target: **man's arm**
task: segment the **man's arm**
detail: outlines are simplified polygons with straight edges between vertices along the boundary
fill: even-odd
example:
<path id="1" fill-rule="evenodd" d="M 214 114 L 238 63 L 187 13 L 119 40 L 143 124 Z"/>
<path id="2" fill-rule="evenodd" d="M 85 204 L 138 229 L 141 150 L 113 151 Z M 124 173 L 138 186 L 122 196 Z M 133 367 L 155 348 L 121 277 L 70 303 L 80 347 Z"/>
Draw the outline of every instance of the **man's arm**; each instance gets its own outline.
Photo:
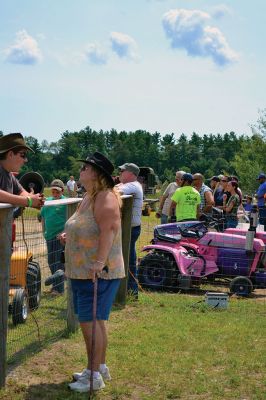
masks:
<path id="1" fill-rule="evenodd" d="M 199 219 L 200 215 L 200 204 L 197 205 L 196 214 L 196 218 Z"/>
<path id="2" fill-rule="evenodd" d="M 169 218 L 173 217 L 175 215 L 175 211 L 177 203 L 176 202 L 172 200 L 171 205 L 170 203 L 169 214 Z"/>
<path id="3" fill-rule="evenodd" d="M 28 199 L 26 196 L 20 195 L 15 195 L 11 193 L 9 193 L 0 189 L 0 202 L 3 203 L 8 203 L 16 206 L 27 207 L 28 203 Z"/>
<path id="4" fill-rule="evenodd" d="M 159 207 L 158 212 L 157 210 L 156 216 L 159 217 L 161 216 L 162 211 L 165 201 L 168 196 L 167 195 L 163 195 L 160 200 Z"/>
<path id="5" fill-rule="evenodd" d="M 208 213 L 211 212 L 212 208 L 214 205 L 215 204 L 213 195 L 211 191 L 207 191 L 204 193 L 205 201 L 205 206 L 202 210 L 203 214 L 204 212 Z"/>
<path id="6" fill-rule="evenodd" d="M 31 207 L 38 208 L 40 208 L 43 204 L 43 196 L 40 194 L 31 194 L 24 190 L 18 195 L 13 194 L 0 189 L 0 202 L 4 203 L 8 203 L 17 206 L 25 207 L 29 206 L 29 201 L 28 197 L 32 199 L 32 203 Z"/>

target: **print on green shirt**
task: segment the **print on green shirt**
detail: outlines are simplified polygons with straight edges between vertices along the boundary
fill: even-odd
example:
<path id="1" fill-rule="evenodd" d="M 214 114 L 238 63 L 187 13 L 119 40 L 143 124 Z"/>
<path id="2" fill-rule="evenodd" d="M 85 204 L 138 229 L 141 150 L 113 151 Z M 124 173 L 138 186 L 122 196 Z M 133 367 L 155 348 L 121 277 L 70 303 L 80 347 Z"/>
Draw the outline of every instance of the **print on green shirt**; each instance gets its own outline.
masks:
<path id="1" fill-rule="evenodd" d="M 175 192 L 171 198 L 173 201 L 177 203 L 176 206 L 176 217 L 177 221 L 179 221 L 185 219 L 196 219 L 197 209 L 197 205 L 199 205 L 201 200 L 199 192 L 197 190 L 190 186 L 183 186 L 185 187 L 178 188 Z"/>

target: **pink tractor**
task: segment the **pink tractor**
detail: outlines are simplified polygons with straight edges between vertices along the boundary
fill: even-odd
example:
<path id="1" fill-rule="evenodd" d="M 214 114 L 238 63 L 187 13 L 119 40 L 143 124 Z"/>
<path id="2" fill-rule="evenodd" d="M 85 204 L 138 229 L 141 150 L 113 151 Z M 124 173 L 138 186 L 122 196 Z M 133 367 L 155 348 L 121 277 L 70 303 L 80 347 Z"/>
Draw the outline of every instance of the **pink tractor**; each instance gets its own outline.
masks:
<path id="1" fill-rule="evenodd" d="M 225 285 L 229 283 L 231 293 L 244 296 L 248 296 L 255 288 L 266 288 L 266 258 L 265 254 L 266 232 L 257 232 L 251 243 L 247 244 L 246 231 L 230 230 L 223 232 L 209 231 L 204 222 L 198 221 L 186 221 L 157 226 L 154 231 L 154 237 L 151 244 L 144 247 L 142 251 L 148 253 L 140 259 L 138 273 L 139 281 L 142 287 L 152 290 L 187 290 L 203 283 L 209 283 Z"/>

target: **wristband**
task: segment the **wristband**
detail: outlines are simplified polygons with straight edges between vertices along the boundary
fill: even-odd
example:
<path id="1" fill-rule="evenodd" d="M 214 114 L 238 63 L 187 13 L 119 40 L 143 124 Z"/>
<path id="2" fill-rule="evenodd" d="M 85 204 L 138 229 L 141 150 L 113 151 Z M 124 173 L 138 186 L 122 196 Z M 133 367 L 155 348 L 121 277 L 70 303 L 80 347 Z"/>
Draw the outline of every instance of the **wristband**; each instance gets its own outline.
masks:
<path id="1" fill-rule="evenodd" d="M 31 197 L 27 197 L 28 203 L 27 207 L 28 205 L 28 207 L 32 207 L 33 203 L 33 199 Z"/>

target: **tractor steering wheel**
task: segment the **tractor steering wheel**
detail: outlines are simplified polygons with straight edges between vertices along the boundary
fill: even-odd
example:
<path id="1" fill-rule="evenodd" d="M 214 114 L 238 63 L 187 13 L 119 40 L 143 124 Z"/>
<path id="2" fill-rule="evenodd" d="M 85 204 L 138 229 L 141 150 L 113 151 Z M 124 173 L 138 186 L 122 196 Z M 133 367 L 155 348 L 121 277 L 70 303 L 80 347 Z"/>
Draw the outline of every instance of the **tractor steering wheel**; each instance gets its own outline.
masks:
<path id="1" fill-rule="evenodd" d="M 195 234 L 197 238 L 201 238 L 203 235 L 204 234 L 195 228 L 202 227 L 202 223 L 197 222 L 197 223 L 194 224 L 190 226 L 184 227 L 179 227 L 181 235 L 186 236 L 184 235 L 190 231 L 191 231 Z"/>

